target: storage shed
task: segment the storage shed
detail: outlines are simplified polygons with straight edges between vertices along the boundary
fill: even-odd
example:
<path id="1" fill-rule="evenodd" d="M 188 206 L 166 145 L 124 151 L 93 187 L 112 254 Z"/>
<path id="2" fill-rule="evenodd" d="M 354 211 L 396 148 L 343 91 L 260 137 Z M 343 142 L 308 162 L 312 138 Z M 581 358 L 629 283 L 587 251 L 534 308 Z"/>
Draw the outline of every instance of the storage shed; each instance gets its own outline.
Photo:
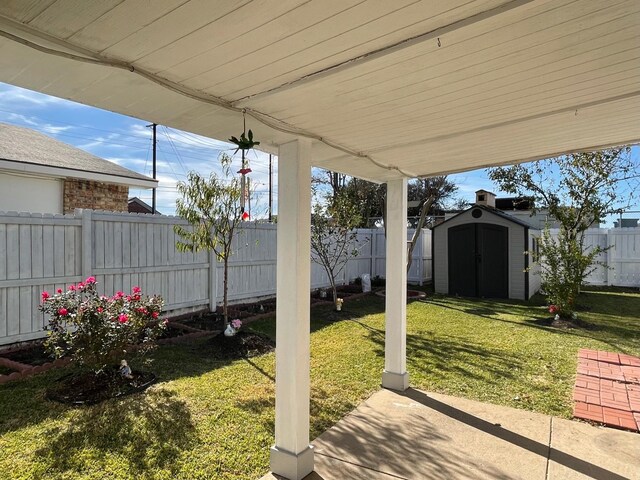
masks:
<path id="1" fill-rule="evenodd" d="M 495 197 L 493 193 L 482 190 L 476 193 L 477 204 L 433 228 L 433 270 L 434 288 L 436 293 L 474 297 L 522 299 L 528 299 L 540 289 L 540 277 L 537 273 L 537 266 L 531 264 L 531 256 L 527 252 L 535 251 L 540 231 L 522 220 L 511 216 L 495 208 Z"/>

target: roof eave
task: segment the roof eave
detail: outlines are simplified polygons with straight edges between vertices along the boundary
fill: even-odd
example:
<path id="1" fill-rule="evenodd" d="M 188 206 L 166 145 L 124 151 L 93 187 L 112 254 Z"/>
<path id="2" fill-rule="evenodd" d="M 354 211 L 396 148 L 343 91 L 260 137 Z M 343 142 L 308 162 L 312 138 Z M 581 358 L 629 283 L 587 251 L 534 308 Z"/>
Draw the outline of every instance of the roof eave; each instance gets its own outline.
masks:
<path id="1" fill-rule="evenodd" d="M 158 180 L 148 179 L 148 180 L 137 178 L 87 171 L 64 168 L 0 159 L 0 170 L 4 170 L 21 173 L 29 173 L 39 175 L 43 175 L 58 178 L 67 178 L 82 179 L 141 188 L 155 188 L 158 184 Z"/>

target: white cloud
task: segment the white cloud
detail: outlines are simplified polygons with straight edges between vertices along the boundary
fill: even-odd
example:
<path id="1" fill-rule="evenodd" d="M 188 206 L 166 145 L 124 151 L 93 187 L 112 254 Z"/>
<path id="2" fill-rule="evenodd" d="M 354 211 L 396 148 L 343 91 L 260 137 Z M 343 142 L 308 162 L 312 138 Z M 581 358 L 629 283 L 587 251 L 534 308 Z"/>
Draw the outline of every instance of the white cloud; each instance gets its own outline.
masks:
<path id="1" fill-rule="evenodd" d="M 75 108 L 87 106 L 64 99 L 44 94 L 7 84 L 0 84 L 0 101 L 3 105 L 16 104 L 23 108 L 34 107 L 38 108 L 52 105 Z"/>

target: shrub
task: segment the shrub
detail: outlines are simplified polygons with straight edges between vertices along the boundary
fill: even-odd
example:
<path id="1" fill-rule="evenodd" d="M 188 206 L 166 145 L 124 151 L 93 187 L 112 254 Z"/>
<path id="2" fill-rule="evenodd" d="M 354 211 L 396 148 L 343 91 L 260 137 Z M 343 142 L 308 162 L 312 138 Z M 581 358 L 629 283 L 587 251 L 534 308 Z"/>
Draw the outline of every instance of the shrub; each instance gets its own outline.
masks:
<path id="1" fill-rule="evenodd" d="M 585 251 L 584 246 L 584 235 L 582 234 L 577 237 L 568 234 L 564 228 L 560 229 L 557 238 L 552 237 L 548 228 L 545 228 L 539 242 L 539 252 L 533 259 L 540 264 L 541 287 L 547 297 L 548 302 L 554 307 L 555 311 L 549 313 L 558 314 L 560 318 L 570 319 L 575 311 L 575 303 L 585 278 L 598 266 L 604 264 L 595 260 L 597 256 L 606 250 L 598 246 L 593 247 Z"/>
<path id="2" fill-rule="evenodd" d="M 39 310 L 49 315 L 48 329 L 50 334 L 44 344 L 48 351 L 58 357 L 70 357 L 78 364 L 88 369 L 98 372 L 111 365 L 117 365 L 123 357 L 134 352 L 141 356 L 155 348 L 157 339 L 166 326 L 166 322 L 159 319 L 164 300 L 158 296 L 143 296 L 139 287 L 133 287 L 131 294 L 120 292 L 111 297 L 98 295 L 94 276 L 85 281 L 71 286 L 66 291 L 58 290 L 56 294 L 51 295 L 47 292 L 42 292 L 42 303 Z"/>

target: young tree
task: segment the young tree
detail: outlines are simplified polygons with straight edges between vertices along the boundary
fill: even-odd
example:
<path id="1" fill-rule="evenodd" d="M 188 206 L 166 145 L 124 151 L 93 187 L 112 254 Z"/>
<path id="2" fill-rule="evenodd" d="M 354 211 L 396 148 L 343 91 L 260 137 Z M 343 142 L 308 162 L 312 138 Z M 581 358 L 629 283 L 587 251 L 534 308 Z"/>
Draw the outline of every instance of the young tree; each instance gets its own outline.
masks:
<path id="1" fill-rule="evenodd" d="M 534 199 L 534 210 L 546 209 L 560 223 L 560 233 L 555 239 L 546 231 L 540 240 L 541 274 L 543 288 L 547 293 L 551 302 L 558 307 L 565 316 L 572 313 L 576 299 L 584 280 L 593 270 L 596 256 L 604 250 L 597 246 L 585 252 L 584 243 L 584 232 L 595 222 L 601 222 L 607 215 L 624 211 L 635 197 L 638 173 L 627 146 L 594 152 L 577 153 L 561 157 L 538 161 L 523 165 L 490 169 L 489 176 L 501 191 Z"/>
<path id="2" fill-rule="evenodd" d="M 360 224 L 355 228 L 370 228 L 370 218 L 384 218 L 384 213 L 386 193 L 386 184 L 377 184 L 364 180 L 353 177 L 351 177 L 340 191 L 342 195 L 346 195 L 353 204 L 355 209 L 360 213 Z"/>
<path id="3" fill-rule="evenodd" d="M 357 209 L 348 196 L 339 194 L 330 202 L 318 203 L 314 205 L 311 227 L 311 241 L 312 261 L 322 266 L 328 275 L 332 290 L 334 305 L 337 300 L 336 280 L 338 276 L 344 269 L 349 259 L 358 254 L 357 235 L 353 229 L 359 224 L 361 218 Z"/>
<path id="4" fill-rule="evenodd" d="M 176 243 L 178 250 L 191 252 L 204 250 L 213 251 L 219 261 L 223 262 L 224 266 L 223 293 L 223 310 L 225 325 L 228 324 L 228 263 L 232 253 L 232 243 L 236 230 L 242 219 L 242 212 L 240 201 L 242 193 L 240 182 L 231 173 L 231 159 L 228 155 L 223 153 L 220 158 L 222 169 L 222 177 L 212 172 L 208 179 L 193 171 L 189 172 L 187 182 L 178 182 L 177 189 L 182 197 L 176 200 L 176 213 L 187 221 L 191 225 L 190 229 L 180 225 L 174 226 L 174 231 L 182 238 Z"/>
<path id="5" fill-rule="evenodd" d="M 422 178 L 408 184 L 408 196 L 420 201 L 420 213 L 417 225 L 414 233 L 409 243 L 407 255 L 407 273 L 410 269 L 412 264 L 412 257 L 413 251 L 427 220 L 428 214 L 432 212 L 435 207 L 441 206 L 444 201 L 452 197 L 454 193 L 458 190 L 457 186 L 448 180 L 447 176 L 435 176 L 437 177 Z"/>

